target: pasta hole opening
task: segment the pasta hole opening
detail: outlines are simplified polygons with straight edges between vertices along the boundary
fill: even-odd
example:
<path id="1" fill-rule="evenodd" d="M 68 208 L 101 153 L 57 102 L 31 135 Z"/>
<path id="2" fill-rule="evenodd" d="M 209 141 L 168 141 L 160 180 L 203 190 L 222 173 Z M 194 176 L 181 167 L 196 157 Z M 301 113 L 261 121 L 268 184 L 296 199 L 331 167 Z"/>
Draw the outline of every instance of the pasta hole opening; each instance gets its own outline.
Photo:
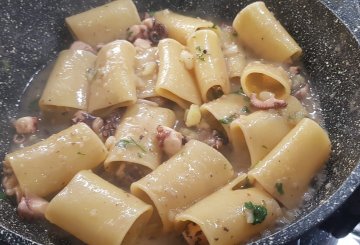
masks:
<path id="1" fill-rule="evenodd" d="M 250 153 L 245 137 L 244 133 L 240 125 L 235 124 L 231 125 L 231 129 L 232 141 L 234 146 L 234 150 L 238 159 L 238 164 L 239 162 L 241 168 L 249 168 L 251 165 L 251 157 Z"/>
<path id="2" fill-rule="evenodd" d="M 121 244 L 134 244 L 142 230 L 146 226 L 150 219 L 152 214 L 152 210 L 150 209 L 148 209 L 137 218 L 128 231 L 125 236 Z"/>
<path id="3" fill-rule="evenodd" d="M 203 119 L 209 124 L 211 128 L 219 131 L 223 134 L 221 135 L 227 136 L 226 132 L 224 128 L 221 123 L 220 123 L 218 119 L 216 119 L 214 115 L 209 111 L 205 108 L 201 108 L 201 114 Z"/>
<path id="4" fill-rule="evenodd" d="M 208 245 L 209 243 L 207 238 L 200 226 L 200 225 L 191 221 L 187 221 L 189 222 L 186 222 L 184 232 L 183 230 L 182 235 L 184 239 L 188 245 Z"/>
<path id="5" fill-rule="evenodd" d="M 148 224 L 152 226 L 156 232 L 160 232 L 160 230 L 162 227 L 162 220 L 159 213 L 156 205 L 152 198 L 144 191 L 140 188 L 142 187 L 132 185 L 131 187 L 131 191 L 133 195 L 134 195 L 146 203 L 152 206 L 153 207 L 153 211 L 149 221 Z"/>
<path id="6" fill-rule="evenodd" d="M 220 98 L 220 97 L 225 94 L 224 93 L 222 87 L 218 85 L 216 85 L 208 89 L 206 96 L 207 100 L 210 101 Z"/>
<path id="7" fill-rule="evenodd" d="M 250 93 L 254 93 L 258 96 L 263 91 L 268 91 L 274 94 L 276 98 L 280 98 L 284 95 L 286 90 L 284 86 L 277 80 L 272 77 L 269 76 L 262 73 L 252 73 L 247 76 L 246 81 L 246 85 L 250 92 Z"/>
<path id="8" fill-rule="evenodd" d="M 106 171 L 111 172 L 114 176 L 116 178 L 116 182 L 121 186 L 128 188 L 129 188 L 132 183 L 137 181 L 152 171 L 151 169 L 147 167 L 137 163 L 127 162 L 112 162 L 106 169 Z"/>

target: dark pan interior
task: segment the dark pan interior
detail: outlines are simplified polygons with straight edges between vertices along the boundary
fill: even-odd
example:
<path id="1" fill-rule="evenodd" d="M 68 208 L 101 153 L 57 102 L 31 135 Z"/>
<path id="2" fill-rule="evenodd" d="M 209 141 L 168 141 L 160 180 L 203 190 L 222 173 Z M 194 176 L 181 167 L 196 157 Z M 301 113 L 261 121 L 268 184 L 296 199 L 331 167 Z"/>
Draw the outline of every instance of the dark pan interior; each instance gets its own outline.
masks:
<path id="1" fill-rule="evenodd" d="M 300 219 L 278 232 L 257 242 L 267 244 L 272 242 L 281 243 L 297 237 L 311 227 L 321 222 L 343 202 L 360 183 L 360 168 L 359 164 L 360 154 L 360 52 L 359 43 L 340 20 L 319 1 L 307 0 L 275 0 L 265 2 L 281 22 L 295 38 L 303 49 L 305 54 L 303 60 L 321 104 L 326 126 L 330 134 L 333 146 L 333 153 L 330 162 L 327 166 L 327 180 L 319 189 L 312 201 L 307 204 L 301 212 Z M 68 47 L 72 40 L 64 24 L 65 17 L 105 3 L 101 0 L 18 1 L 1 1 L 1 3 L 0 13 L 1 19 L 0 26 L 2 33 L 0 39 L 0 100 L 1 114 L 0 159 L 6 153 L 13 131 L 9 123 L 9 119 L 17 116 L 19 100 L 31 77 L 48 63 L 56 58 L 57 52 Z M 49 244 L 66 244 L 68 241 L 41 222 L 29 223 L 18 219 L 14 203 L 7 199 L 0 202 L 0 240 L 12 243 L 30 244 L 34 243 Z M 196 13 L 203 17 L 211 16 L 231 21 L 238 11 L 251 1 L 213 0 L 185 1 L 181 0 L 151 1 L 135 1 L 140 11 L 166 8 L 187 13 Z"/>

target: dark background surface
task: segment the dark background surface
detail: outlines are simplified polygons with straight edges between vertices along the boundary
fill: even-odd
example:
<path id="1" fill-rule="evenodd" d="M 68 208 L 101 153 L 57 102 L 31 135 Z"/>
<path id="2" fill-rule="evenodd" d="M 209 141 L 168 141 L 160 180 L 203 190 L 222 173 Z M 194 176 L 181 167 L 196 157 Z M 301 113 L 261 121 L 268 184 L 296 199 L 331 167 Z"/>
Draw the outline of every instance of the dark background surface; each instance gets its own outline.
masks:
<path id="1" fill-rule="evenodd" d="M 334 147 L 334 153 L 328 168 L 328 179 L 332 179 L 330 189 L 323 188 L 329 181 L 322 186 L 313 201 L 304 208 L 301 219 L 298 223 L 271 237 L 268 241 L 284 242 L 320 223 L 354 191 L 360 180 L 359 153 L 360 126 L 359 105 L 360 98 L 359 81 L 360 59 L 359 44 L 353 39 L 349 40 L 350 34 L 341 21 L 337 21 L 328 11 L 324 11 L 318 0 L 295 0 L 290 3 L 286 1 L 267 1 L 276 15 L 305 50 L 304 63 L 313 80 L 323 106 L 326 122 Z M 9 124 L 9 119 L 17 115 L 19 100 L 28 81 L 50 61 L 54 59 L 59 51 L 68 47 L 72 40 L 63 23 L 64 17 L 87 9 L 105 1 L 97 0 L 26 1 L 22 0 L 0 0 L 0 28 L 2 32 L 0 39 L 0 108 L 2 112 L 0 119 L 0 145 L 2 146 L 0 158 L 4 156 L 13 132 Z M 63 243 L 56 237 L 44 237 L 44 230 L 48 228 L 40 222 L 33 224 L 18 221 L 14 205 L 9 201 L 0 201 L 0 226 L 4 225 L 10 229 L 31 239 L 43 243 Z M 162 3 L 173 10 L 180 6 L 183 11 L 194 9 L 202 15 L 222 15 L 231 20 L 240 8 L 224 1 L 191 1 L 169 0 Z M 360 40 L 360 9 L 358 0 L 325 0 L 324 2 L 341 18 L 354 35 Z M 10 233 L 0 228 L 0 240 L 9 241 L 13 244 L 24 244 L 23 240 L 17 239 Z M 306 233 L 307 241 L 320 232 L 317 227 Z M 152 10 L 158 9 L 156 1 L 146 1 Z M 332 224 L 341 224 L 342 213 Z M 242 6 L 251 1 L 242 1 Z M 148 7 L 144 6 L 140 11 Z"/>

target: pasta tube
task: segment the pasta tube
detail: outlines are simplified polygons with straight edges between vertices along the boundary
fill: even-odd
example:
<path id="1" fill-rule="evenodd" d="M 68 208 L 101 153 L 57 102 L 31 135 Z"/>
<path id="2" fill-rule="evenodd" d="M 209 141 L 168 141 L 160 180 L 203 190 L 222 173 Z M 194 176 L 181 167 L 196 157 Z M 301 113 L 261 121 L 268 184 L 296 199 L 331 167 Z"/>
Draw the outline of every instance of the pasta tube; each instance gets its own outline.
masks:
<path id="1" fill-rule="evenodd" d="M 241 76 L 241 85 L 246 95 L 250 97 L 252 93 L 255 93 L 258 97 L 261 92 L 265 91 L 270 92 L 275 95 L 275 98 L 281 99 L 285 99 L 289 97 L 291 90 L 291 81 L 288 75 L 284 69 L 279 66 L 278 67 L 273 65 L 265 64 L 258 62 L 252 62 L 247 65 L 244 69 Z"/>
<path id="2" fill-rule="evenodd" d="M 120 189 L 99 177 L 88 170 L 84 170 L 79 172 L 61 192 L 52 199 L 45 213 L 46 219 L 72 234 L 87 244 L 105 244 L 109 245 L 132 244 L 141 230 L 146 224 L 151 216 L 153 208 L 132 195 Z"/>
<path id="3" fill-rule="evenodd" d="M 230 127 L 230 123 L 241 115 L 245 115 L 249 113 L 249 103 L 247 97 L 239 94 L 228 94 L 221 97 L 217 99 L 204 104 L 200 108 L 203 118 L 209 123 L 212 128 L 219 130 L 226 134 L 231 141 Z"/>
<path id="4" fill-rule="evenodd" d="M 130 163 L 143 166 L 149 170 L 153 170 L 159 166 L 162 159 L 162 151 L 159 147 L 158 143 L 156 139 L 157 126 L 160 125 L 169 127 L 173 127 L 175 123 L 175 115 L 171 110 L 155 106 L 140 102 L 128 107 L 123 117 L 124 118 L 120 123 L 116 131 L 115 137 L 116 139 L 116 144 L 111 148 L 108 156 L 105 161 L 105 167 L 111 169 L 114 165 L 118 165 L 122 163 Z"/>
<path id="5" fill-rule="evenodd" d="M 122 40 L 117 40 L 106 45 L 100 50 L 96 63 L 96 75 L 90 86 L 90 94 L 88 111 L 97 114 L 103 114 L 115 108 L 127 106 L 135 103 L 137 98 L 136 95 L 136 77 L 134 69 L 135 55 L 136 52 L 134 46 L 129 42 Z"/>
<path id="6" fill-rule="evenodd" d="M 156 86 L 156 90 L 157 94 L 168 99 L 173 101 L 179 105 L 183 108 L 188 108 L 192 104 L 201 104 L 201 98 L 194 78 L 190 72 L 185 66 L 183 62 L 180 59 L 181 54 L 185 49 L 181 44 L 174 40 L 170 39 L 161 40 L 158 46 L 159 50 L 159 65 L 160 63 L 158 79 Z"/>
<path id="7" fill-rule="evenodd" d="M 317 123 L 310 119 L 304 118 L 283 138 L 271 152 L 250 170 L 248 174 L 250 179 L 254 179 L 260 185 L 269 193 L 288 208 L 292 208 L 296 207 L 307 189 L 310 182 L 314 175 L 318 172 L 329 157 L 331 149 L 331 144 L 327 133 Z"/>
<path id="8" fill-rule="evenodd" d="M 201 244 L 220 245 L 237 244 L 241 244 L 273 225 L 282 212 L 277 202 L 266 192 L 256 188 L 240 189 L 235 189 L 223 188 L 200 201 L 176 216 L 177 226 L 183 228 L 186 224 L 188 229 L 190 225 L 199 227 L 198 232 L 191 238 L 187 236 L 189 232 L 187 229 L 184 233 L 185 238 L 207 240 L 208 243 L 198 243 Z M 262 211 L 262 213 L 254 213 L 251 207 L 256 207 Z"/>
<path id="9" fill-rule="evenodd" d="M 23 192 L 35 195 L 40 197 L 44 197 L 58 191 L 66 185 L 77 172 L 83 169 L 90 169 L 95 167 L 103 161 L 107 155 L 107 151 L 104 145 L 97 135 L 84 123 L 79 123 L 51 136 L 47 139 L 31 146 L 21 149 L 6 155 L 5 160 L 10 164 Z"/>
<path id="10" fill-rule="evenodd" d="M 157 215 L 160 217 L 164 232 L 172 231 L 175 215 L 184 209 L 192 205 L 198 200 L 211 193 L 228 182 L 233 176 L 233 170 L 231 165 L 222 154 L 209 146 L 199 141 L 191 140 L 182 149 L 182 150 L 161 165 L 151 173 L 131 185 L 131 191 L 133 194 L 146 202 L 153 203 L 157 211 Z"/>
<path id="11" fill-rule="evenodd" d="M 94 47 L 98 44 L 104 44 L 119 39 L 126 39 L 128 34 L 127 29 L 133 25 L 140 24 L 140 18 L 135 5 L 131 0 L 116 0 L 99 7 L 89 10 L 85 12 L 68 17 L 65 20 L 67 25 L 75 38 L 91 45 Z"/>
<path id="12" fill-rule="evenodd" d="M 220 97 L 224 94 L 228 94 L 230 91 L 230 87 L 225 60 L 221 48 L 219 39 L 216 33 L 211 30 L 198 30 L 188 40 L 187 44 L 194 57 L 194 68 L 198 84 L 202 98 L 202 100 L 206 102 Z"/>
<path id="13" fill-rule="evenodd" d="M 261 57 L 273 61 L 282 62 L 297 58 L 302 54 L 302 50 L 296 42 L 280 23 L 276 19 L 272 13 L 265 6 L 264 2 L 259 1 L 248 5 L 238 13 L 233 22 L 233 28 L 237 31 L 239 40 L 254 52 Z"/>
<path id="14" fill-rule="evenodd" d="M 212 22 L 204 20 L 197 18 L 190 17 L 178 14 L 167 9 L 165 10 L 159 11 L 154 14 L 155 20 L 165 26 L 166 29 L 170 38 L 174 39 L 181 43 L 181 44 L 186 45 L 188 38 L 197 30 L 201 28 L 210 28 L 214 26 Z"/>
<path id="15" fill-rule="evenodd" d="M 88 102 L 88 95 L 89 73 L 95 64 L 96 56 L 90 52 L 79 50 L 64 50 L 59 55 L 52 71 L 51 72 L 46 85 L 39 102 L 39 105 L 42 110 L 58 110 L 74 109 L 87 110 Z"/>
<path id="16" fill-rule="evenodd" d="M 256 164 L 268 154 L 292 128 L 291 126 L 285 118 L 275 113 L 267 111 L 258 111 L 249 115 L 240 117 L 240 118 L 233 121 L 230 126 L 230 133 L 232 137 L 233 146 L 235 151 L 242 155 L 248 155 L 250 158 L 250 164 L 252 168 Z M 241 164 L 249 167 L 249 162 L 245 162 Z"/>

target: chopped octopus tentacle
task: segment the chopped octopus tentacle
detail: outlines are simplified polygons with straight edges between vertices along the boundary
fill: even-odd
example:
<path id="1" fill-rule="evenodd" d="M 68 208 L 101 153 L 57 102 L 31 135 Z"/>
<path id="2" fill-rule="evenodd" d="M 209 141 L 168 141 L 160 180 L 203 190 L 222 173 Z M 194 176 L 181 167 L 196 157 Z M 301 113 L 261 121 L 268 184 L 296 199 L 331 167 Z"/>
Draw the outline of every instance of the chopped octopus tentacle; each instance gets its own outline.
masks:
<path id="1" fill-rule="evenodd" d="M 32 134 L 36 132 L 37 128 L 37 124 L 38 120 L 37 117 L 25 116 L 27 117 L 23 117 L 16 119 L 18 120 L 13 121 L 13 126 L 15 127 L 17 134 L 21 135 L 22 134 Z"/>
<path id="2" fill-rule="evenodd" d="M 257 98 L 256 94 L 254 93 L 253 92 L 250 96 L 250 103 L 256 108 L 265 110 L 268 109 L 275 109 L 284 108 L 287 106 L 287 102 L 284 100 L 277 99 L 274 97 L 272 97 L 268 99 L 263 101 Z"/>
<path id="3" fill-rule="evenodd" d="M 30 195 L 28 196 L 23 196 L 20 201 L 17 208 L 18 213 L 21 218 L 26 219 L 33 219 L 44 218 L 45 212 L 47 208 L 49 203 L 44 199 L 40 197 Z"/>
<path id="4" fill-rule="evenodd" d="M 170 157 L 177 153 L 182 147 L 185 143 L 186 142 L 184 136 L 180 133 L 171 128 L 165 126 L 159 125 L 157 128 L 157 133 L 156 137 L 158 141 L 159 146 L 163 149 L 166 154 Z"/>

